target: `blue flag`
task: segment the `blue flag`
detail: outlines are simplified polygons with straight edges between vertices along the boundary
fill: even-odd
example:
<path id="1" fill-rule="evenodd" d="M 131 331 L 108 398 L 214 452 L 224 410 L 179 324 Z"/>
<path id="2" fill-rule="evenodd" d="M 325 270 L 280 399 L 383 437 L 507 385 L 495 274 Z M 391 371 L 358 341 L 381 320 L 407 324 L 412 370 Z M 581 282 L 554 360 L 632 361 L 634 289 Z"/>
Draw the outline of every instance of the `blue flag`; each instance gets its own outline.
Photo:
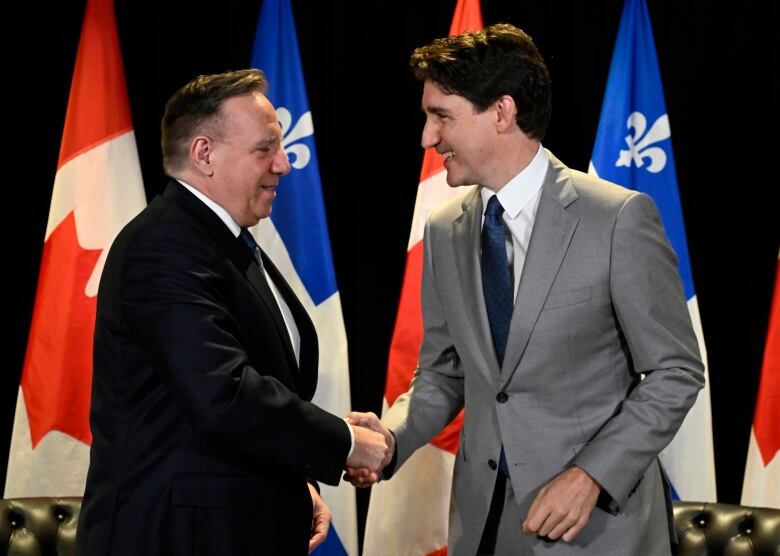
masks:
<path id="1" fill-rule="evenodd" d="M 251 64 L 265 73 L 269 82 L 268 98 L 276 108 L 283 135 L 282 144 L 289 157 L 292 168 L 291 173 L 282 179 L 270 218 L 263 221 L 253 231 L 259 242 L 282 272 L 306 308 L 317 329 L 320 349 L 318 389 L 313 402 L 340 417 L 350 411 L 350 399 L 346 336 L 332 258 L 314 138 L 313 122 L 307 98 L 290 0 L 264 0 L 256 33 Z M 357 527 L 354 489 L 346 483 L 338 487 L 322 486 L 322 496 L 334 515 L 327 541 L 315 551 L 315 555 L 357 555 Z"/>
<path id="2" fill-rule="evenodd" d="M 610 69 L 591 163 L 590 172 L 612 182 L 649 194 L 657 204 L 669 240 L 678 257 L 680 274 L 706 371 L 706 353 L 688 253 L 671 140 L 671 130 L 665 104 L 659 68 L 648 11 L 644 0 L 625 0 Z M 709 380 L 672 443 L 660 455 L 672 485 L 675 498 L 715 502 L 716 497 Z"/>

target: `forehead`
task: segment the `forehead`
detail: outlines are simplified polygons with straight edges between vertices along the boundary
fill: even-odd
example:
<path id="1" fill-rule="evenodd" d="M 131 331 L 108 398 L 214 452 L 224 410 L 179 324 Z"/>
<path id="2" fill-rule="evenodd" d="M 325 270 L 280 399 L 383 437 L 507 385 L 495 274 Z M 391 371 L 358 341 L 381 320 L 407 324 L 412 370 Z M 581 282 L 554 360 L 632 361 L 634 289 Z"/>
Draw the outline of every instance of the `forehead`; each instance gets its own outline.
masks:
<path id="1" fill-rule="evenodd" d="M 269 100 L 263 95 L 257 92 L 254 92 L 232 97 L 225 100 L 222 105 L 222 113 L 226 122 L 230 125 L 234 125 L 240 127 L 244 125 L 258 125 L 263 126 L 274 125 L 278 125 L 275 111 L 273 106 Z"/>
<path id="2" fill-rule="evenodd" d="M 465 98 L 457 94 L 444 92 L 436 82 L 429 79 L 424 82 L 422 105 L 422 109 L 426 112 L 449 112 L 467 110 L 474 110 L 473 104 Z"/>

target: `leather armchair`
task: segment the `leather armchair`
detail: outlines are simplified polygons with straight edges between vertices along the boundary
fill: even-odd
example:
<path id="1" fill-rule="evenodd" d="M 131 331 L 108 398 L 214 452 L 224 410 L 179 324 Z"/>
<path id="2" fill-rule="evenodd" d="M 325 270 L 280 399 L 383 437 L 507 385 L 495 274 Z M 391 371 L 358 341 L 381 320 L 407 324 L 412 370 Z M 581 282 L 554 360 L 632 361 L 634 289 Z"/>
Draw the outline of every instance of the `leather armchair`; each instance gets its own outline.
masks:
<path id="1" fill-rule="evenodd" d="M 735 505 L 686 502 L 675 502 L 674 514 L 679 544 L 672 549 L 675 556 L 780 556 L 780 509 L 750 508 Z M 23 498 L 0 500 L 0 550 L 4 547 L 8 556 L 47 555 L 68 556 L 73 555 L 76 530 L 80 509 L 81 498 Z"/>
<path id="2" fill-rule="evenodd" d="M 780 509 L 753 508 L 736 505 L 714 503 L 674 502 L 674 517 L 678 540 L 674 555 L 679 556 L 719 555 L 728 556 L 780 556 Z"/>
<path id="3" fill-rule="evenodd" d="M 0 554 L 11 556 L 72 556 L 75 552 L 76 531 L 81 505 L 81 497 L 42 497 L 34 498 L 0 499 Z"/>

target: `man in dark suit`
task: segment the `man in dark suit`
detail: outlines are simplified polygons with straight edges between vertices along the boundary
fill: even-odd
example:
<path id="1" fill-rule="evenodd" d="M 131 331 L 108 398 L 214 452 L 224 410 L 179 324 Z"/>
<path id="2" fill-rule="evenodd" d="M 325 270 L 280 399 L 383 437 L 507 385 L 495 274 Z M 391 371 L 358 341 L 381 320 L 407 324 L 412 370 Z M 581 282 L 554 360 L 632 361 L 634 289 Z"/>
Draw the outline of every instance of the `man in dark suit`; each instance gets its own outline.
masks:
<path id="1" fill-rule="evenodd" d="M 314 327 L 287 283 L 245 230 L 270 214 L 280 177 L 291 171 L 274 108 L 265 96 L 266 80 L 259 70 L 246 70 L 199 77 L 184 86 L 168 101 L 161 128 L 164 169 L 172 178 L 163 195 L 157 198 L 118 235 L 110 251 L 100 283 L 94 345 L 94 369 L 91 417 L 93 446 L 77 541 L 77 554 L 210 555 L 307 554 L 325 539 L 331 515 L 318 493 L 314 479 L 336 485 L 344 465 L 378 468 L 388 449 L 382 434 L 354 427 L 310 403 L 317 383 L 318 346 Z"/>

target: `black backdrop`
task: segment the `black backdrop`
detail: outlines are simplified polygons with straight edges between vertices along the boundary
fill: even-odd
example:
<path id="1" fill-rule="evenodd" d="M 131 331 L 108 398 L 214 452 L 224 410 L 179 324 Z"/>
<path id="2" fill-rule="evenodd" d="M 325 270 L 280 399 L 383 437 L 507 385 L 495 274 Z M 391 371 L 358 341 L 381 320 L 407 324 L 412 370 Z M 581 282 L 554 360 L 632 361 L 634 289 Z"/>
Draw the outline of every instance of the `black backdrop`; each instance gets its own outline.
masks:
<path id="1" fill-rule="evenodd" d="M 709 356 L 719 500 L 738 503 L 778 253 L 777 108 L 777 10 L 775 2 L 706 3 L 648 0 L 670 118 L 691 260 Z M 423 118 L 419 108 L 421 89 L 406 70 L 410 50 L 448 32 L 456 0 L 346 2 L 292 0 L 313 116 L 332 245 L 348 335 L 353 408 L 380 411 L 387 352 L 393 327 L 422 155 L 419 140 Z M 8 230 L 6 275 L 11 281 L 6 313 L 8 353 L 0 381 L 0 482 L 4 473 L 20 371 L 22 366 L 67 99 L 85 0 L 64 0 L 50 6 L 37 4 L 18 20 L 24 38 L 4 49 L 12 69 L 6 69 L 5 134 L 6 203 L 23 219 Z M 261 1 L 115 1 L 132 112 L 148 199 L 160 192 L 163 184 L 159 152 L 159 123 L 166 98 L 194 75 L 247 67 Z M 618 0 L 591 2 L 482 0 L 485 24 L 508 21 L 529 31 L 548 62 L 553 80 L 554 116 L 544 144 L 572 168 L 587 169 L 622 3 Z M 364 491 L 359 497 L 361 516 L 368 496 Z"/>

